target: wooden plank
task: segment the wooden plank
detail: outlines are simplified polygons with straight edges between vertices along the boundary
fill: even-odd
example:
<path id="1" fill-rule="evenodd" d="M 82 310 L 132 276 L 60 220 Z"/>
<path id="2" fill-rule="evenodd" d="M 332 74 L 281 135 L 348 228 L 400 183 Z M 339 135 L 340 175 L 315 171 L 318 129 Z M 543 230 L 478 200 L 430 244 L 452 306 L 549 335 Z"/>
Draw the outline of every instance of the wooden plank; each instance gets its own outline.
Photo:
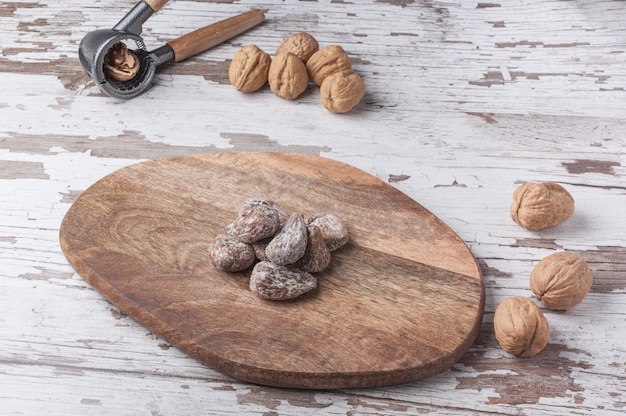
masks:
<path id="1" fill-rule="evenodd" d="M 135 1 L 29 1 L 0 3 L 0 265 L 0 302 L 5 312 L 0 319 L 0 400 L 7 414 L 276 414 L 555 414 L 621 414 L 626 406 L 624 332 L 626 226 L 623 221 L 626 114 L 623 103 L 626 74 L 623 63 L 626 8 L 622 2 L 602 0 L 571 2 L 505 0 L 494 2 L 410 1 L 318 2 L 223 2 L 171 1 L 143 26 L 149 49 L 211 22 L 260 6 L 266 12 L 266 22 L 256 30 L 185 62 L 163 68 L 149 93 L 125 103 L 104 97 L 78 65 L 77 45 L 88 30 L 112 27 Z M 331 392 L 281 390 L 236 382 L 197 363 L 118 312 L 72 272 L 58 245 L 59 222 L 77 196 L 91 184 L 117 169 L 147 159 L 188 154 L 253 150 L 298 152 L 329 157 L 355 166 L 388 182 L 445 221 L 467 243 L 480 262 L 486 285 L 486 316 L 477 341 L 459 363 L 440 375 L 418 382 L 384 388 Z M 349 115 L 332 115 L 322 108 L 315 87 L 292 103 L 275 97 L 267 88 L 247 96 L 231 89 L 225 73 L 237 48 L 252 42 L 271 53 L 286 35 L 304 30 L 314 34 L 321 44 L 342 44 L 368 86 L 365 100 Z M 518 360 L 502 352 L 494 339 L 491 321 L 494 309 L 506 296 L 529 296 L 528 274 L 543 256 L 560 249 L 574 250 L 590 262 L 596 278 L 592 291 L 582 303 L 566 313 L 544 310 L 553 330 L 548 348 L 531 360 Z M 527 232 L 510 221 L 508 207 L 514 187 L 527 180 L 553 180 L 566 186 L 576 200 L 576 214 L 561 226 L 538 233 Z"/>

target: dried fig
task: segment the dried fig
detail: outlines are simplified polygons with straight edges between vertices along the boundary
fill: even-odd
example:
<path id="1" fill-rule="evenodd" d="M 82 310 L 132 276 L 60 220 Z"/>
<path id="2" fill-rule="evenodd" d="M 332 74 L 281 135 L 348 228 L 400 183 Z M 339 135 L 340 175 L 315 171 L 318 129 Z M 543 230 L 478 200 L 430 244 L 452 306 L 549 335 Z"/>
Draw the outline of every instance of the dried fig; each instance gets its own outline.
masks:
<path id="1" fill-rule="evenodd" d="M 303 270 L 312 273 L 321 272 L 327 268 L 331 261 L 331 252 L 327 245 L 320 229 L 317 225 L 312 224 L 307 227 L 307 244 L 305 252 L 301 259 L 297 263 L 296 265 Z"/>
<path id="2" fill-rule="evenodd" d="M 209 248 L 209 254 L 212 261 L 217 269 L 228 272 L 234 272 L 244 270 L 251 266 L 255 260 L 255 254 L 251 245 L 240 241 L 233 236 L 228 234 L 220 234 L 212 242 Z"/>
<path id="3" fill-rule="evenodd" d="M 272 238 L 273 237 L 268 237 L 270 238 L 263 239 L 255 242 L 251 244 L 255 253 L 256 258 L 261 261 L 267 261 L 268 259 L 266 253 L 266 249 L 267 245 L 271 242 Z"/>
<path id="4" fill-rule="evenodd" d="M 283 227 L 274 237 L 266 247 L 265 254 L 270 261 L 278 265 L 282 265 L 293 264 L 303 256 L 306 249 L 307 241 L 307 230 L 304 218 L 301 213 L 294 213 L 289 216 Z"/>
<path id="5" fill-rule="evenodd" d="M 283 300 L 292 299 L 302 295 L 316 288 L 317 286 L 317 279 L 310 273 L 290 267 L 277 265 L 270 262 L 263 262 L 256 263 L 253 269 L 250 277 L 249 286 L 252 292 L 261 298 L 273 300 Z"/>
<path id="6" fill-rule="evenodd" d="M 247 243 L 252 243 L 272 236 L 279 230 L 279 216 L 274 203 L 268 200 L 259 198 L 251 198 L 244 202 L 232 227 L 232 233 L 241 241 Z"/>
<path id="7" fill-rule="evenodd" d="M 333 251 L 346 244 L 349 238 L 349 234 L 348 229 L 336 215 L 328 213 L 318 213 L 308 218 L 307 224 L 318 226 L 325 241 L 330 251 Z"/>

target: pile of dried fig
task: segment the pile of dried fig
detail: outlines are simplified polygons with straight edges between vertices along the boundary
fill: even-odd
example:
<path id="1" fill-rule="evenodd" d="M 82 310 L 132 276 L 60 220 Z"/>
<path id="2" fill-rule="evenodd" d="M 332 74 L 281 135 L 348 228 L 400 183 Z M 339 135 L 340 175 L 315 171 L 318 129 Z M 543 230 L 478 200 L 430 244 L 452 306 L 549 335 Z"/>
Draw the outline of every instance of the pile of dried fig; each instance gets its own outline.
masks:
<path id="1" fill-rule="evenodd" d="M 317 40 L 311 35 L 302 31 L 285 38 L 278 47 L 273 58 L 255 45 L 248 45 L 236 52 L 229 67 L 229 80 L 236 89 L 243 92 L 251 92 L 259 90 L 267 81 L 272 92 L 286 100 L 293 100 L 299 97 L 307 88 L 310 80 L 320 88 L 322 105 L 328 110 L 335 113 L 345 113 L 351 111 L 362 99 L 365 93 L 365 82 L 352 68 L 352 61 L 342 47 L 337 45 L 330 45 L 320 48 Z"/>
<path id="2" fill-rule="evenodd" d="M 538 263 L 530 273 L 530 288 L 535 297 L 548 309 L 564 310 L 576 306 L 586 297 L 593 283 L 593 274 L 584 260 L 571 251 L 560 251 L 547 256 Z M 494 328 L 496 337 L 503 350 L 518 356 L 529 357 L 538 354 L 547 344 L 549 337 L 549 325 L 541 310 L 532 300 L 522 297 L 506 298 L 497 308 L 494 317 Z M 574 200 L 570 193 L 561 185 L 550 182 L 531 182 L 520 185 L 515 191 L 510 209 L 510 216 L 516 223 L 530 231 L 538 231 L 561 224 L 571 217 L 574 211 Z"/>
<path id="3" fill-rule="evenodd" d="M 349 238 L 348 230 L 336 215 L 328 213 L 316 214 L 305 219 L 302 213 L 289 214 L 271 200 L 259 198 L 250 198 L 242 205 L 234 222 L 226 227 L 225 233 L 218 235 L 210 245 L 209 254 L 214 265 L 221 271 L 236 272 L 245 270 L 253 266 L 250 277 L 249 286 L 252 292 L 264 299 L 277 300 L 293 299 L 316 288 L 318 279 L 313 274 L 325 270 L 331 262 L 331 253 L 345 244 Z"/>

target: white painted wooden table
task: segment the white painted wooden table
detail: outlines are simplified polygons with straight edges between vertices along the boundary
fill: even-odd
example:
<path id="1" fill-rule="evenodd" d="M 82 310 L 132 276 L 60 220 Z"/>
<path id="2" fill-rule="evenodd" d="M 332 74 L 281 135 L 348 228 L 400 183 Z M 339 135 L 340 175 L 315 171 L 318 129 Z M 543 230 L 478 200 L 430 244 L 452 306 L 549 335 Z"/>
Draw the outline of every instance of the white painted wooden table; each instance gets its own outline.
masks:
<path id="1" fill-rule="evenodd" d="M 243 36 L 187 61 L 162 68 L 148 93 L 125 103 L 102 95 L 79 65 L 77 47 L 85 32 L 111 27 L 134 5 L 134 1 L 26 0 L 0 4 L 0 415 L 197 415 L 218 414 L 285 415 L 422 414 L 624 414 L 626 402 L 626 2 L 606 0 L 574 1 L 328 1 L 172 1 L 144 25 L 144 37 L 149 49 L 206 24 L 256 7 L 266 10 L 267 22 Z M 270 388 L 239 382 L 203 366 L 144 329 L 107 302 L 71 269 L 61 251 L 57 237 L 62 218 L 78 195 L 97 180 L 119 168 L 148 159 L 194 153 L 254 150 L 310 153 L 346 162 L 386 180 L 446 221 L 470 247 L 480 263 L 486 283 L 486 311 L 481 332 L 470 352 L 449 370 L 431 378 L 404 385 L 356 391 L 301 391 Z M 286 35 L 307 30 L 323 45 L 340 44 L 348 51 L 369 89 L 362 103 L 351 114 L 333 115 L 320 106 L 319 89 L 312 87 L 295 102 L 284 101 L 266 89 L 254 94 L 241 94 L 228 84 L 227 67 L 236 49 L 251 42 L 271 53 Z M 583 303 L 564 313 L 544 310 L 552 328 L 549 346 L 536 358 L 518 359 L 500 350 L 492 329 L 493 310 L 506 296 L 530 296 L 528 274 L 541 258 L 561 248 L 574 251 L 587 260 L 595 274 L 594 287 Z M 512 222 L 508 210 L 514 188 L 524 181 L 553 181 L 563 184 L 577 200 L 575 216 L 560 226 L 540 232 L 528 232 Z"/>

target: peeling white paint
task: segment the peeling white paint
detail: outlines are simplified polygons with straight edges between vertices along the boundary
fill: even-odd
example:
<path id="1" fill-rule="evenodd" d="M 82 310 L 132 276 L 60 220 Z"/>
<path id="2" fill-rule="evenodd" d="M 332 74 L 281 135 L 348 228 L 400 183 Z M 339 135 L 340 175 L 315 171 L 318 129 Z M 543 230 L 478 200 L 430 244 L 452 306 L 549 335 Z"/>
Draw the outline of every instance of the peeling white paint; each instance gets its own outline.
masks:
<path id="1" fill-rule="evenodd" d="M 87 31 L 112 27 L 136 2 L 134 0 L 0 3 L 0 167 L 0 242 L 0 400 L 3 414 L 72 415 L 270 414 L 327 415 L 377 414 L 506 415 L 621 414 L 626 406 L 626 352 L 623 339 L 626 332 L 626 221 L 622 221 L 625 203 L 626 126 L 624 53 L 626 5 L 613 1 L 562 2 L 509 0 L 496 2 L 409 1 L 317 2 L 225 2 L 171 1 L 143 26 L 149 49 L 198 27 L 258 6 L 267 11 L 264 25 L 191 60 L 162 68 L 148 93 L 127 102 L 103 96 L 78 66 L 78 44 Z M 429 379 L 398 386 L 353 391 L 305 392 L 253 386 L 221 375 L 172 348 L 161 348 L 164 342 L 116 310 L 72 271 L 59 248 L 58 232 L 63 216 L 77 194 L 114 170 L 151 158 L 200 151 L 267 150 L 310 152 L 351 164 L 385 180 L 403 178 L 393 185 L 448 223 L 470 247 L 484 270 L 486 286 L 486 315 L 479 338 L 468 354 L 451 369 Z M 306 29 L 324 45 L 341 44 L 368 85 L 364 100 L 351 114 L 331 114 L 322 107 L 316 86 L 295 101 L 280 100 L 266 87 L 253 95 L 236 92 L 216 68 L 226 68 L 236 49 L 253 42 L 271 54 L 286 35 Z M 560 249 L 576 250 L 597 270 L 595 286 L 584 302 L 567 312 L 544 311 L 552 328 L 549 348 L 533 359 L 521 360 L 501 351 L 491 328 L 494 308 L 507 296 L 531 296 L 527 276 L 541 257 Z M 511 221 L 508 210 L 513 190 L 523 181 L 554 180 L 569 189 L 576 201 L 575 215 L 563 225 L 537 233 L 524 230 Z"/>

